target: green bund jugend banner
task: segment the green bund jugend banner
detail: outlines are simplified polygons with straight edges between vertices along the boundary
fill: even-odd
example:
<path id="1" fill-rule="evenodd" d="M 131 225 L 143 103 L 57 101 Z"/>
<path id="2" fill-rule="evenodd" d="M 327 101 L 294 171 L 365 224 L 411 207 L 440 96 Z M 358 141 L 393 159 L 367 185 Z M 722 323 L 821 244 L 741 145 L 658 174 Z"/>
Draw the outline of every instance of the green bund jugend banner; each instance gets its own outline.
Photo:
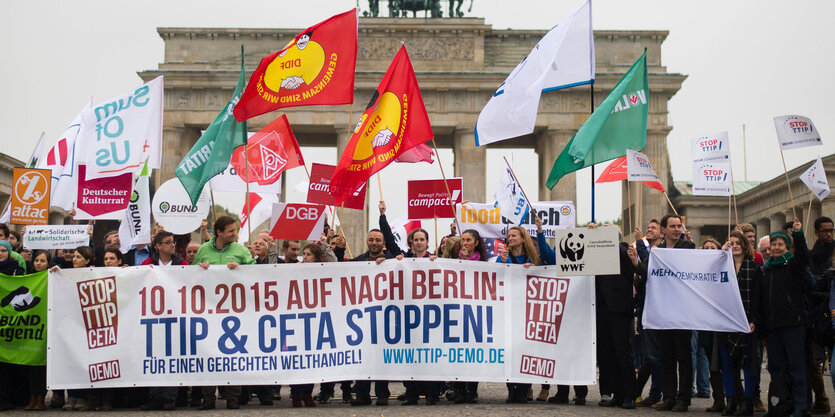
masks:
<path id="1" fill-rule="evenodd" d="M 47 270 L 33 274 L 21 276 L 9 276 L 0 274 L 0 362 L 24 365 L 38 365 L 42 366 L 46 364 L 46 328 L 47 306 Z"/>

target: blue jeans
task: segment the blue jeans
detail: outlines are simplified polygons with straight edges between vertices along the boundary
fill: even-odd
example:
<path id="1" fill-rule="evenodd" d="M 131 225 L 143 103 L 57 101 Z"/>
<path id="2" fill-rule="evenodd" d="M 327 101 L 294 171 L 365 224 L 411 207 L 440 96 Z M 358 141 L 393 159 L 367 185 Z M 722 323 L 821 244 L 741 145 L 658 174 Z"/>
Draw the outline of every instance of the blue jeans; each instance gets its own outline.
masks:
<path id="1" fill-rule="evenodd" d="M 658 342 L 656 330 L 643 329 L 643 338 L 644 346 L 646 350 L 646 354 L 650 364 L 651 383 L 650 388 L 649 398 L 657 402 L 661 400 L 662 396 L 662 370 L 660 346 Z"/>
<path id="2" fill-rule="evenodd" d="M 711 389 L 709 378 L 709 364 L 706 353 L 704 348 L 699 345 L 699 340 L 698 331 L 692 331 L 691 346 L 693 369 L 693 381 L 696 385 L 697 393 L 702 393 L 710 395 Z"/>
<path id="3" fill-rule="evenodd" d="M 722 369 L 722 378 L 726 397 L 732 397 L 736 395 L 736 383 L 741 368 L 743 372 L 744 388 L 744 398 L 753 398 L 756 394 L 756 390 L 759 385 L 759 373 L 755 374 L 752 368 L 760 368 L 760 359 L 757 357 L 756 352 L 759 341 L 747 335 L 748 350 L 744 359 L 741 363 L 732 359 L 726 347 L 720 345 L 719 352 L 721 357 Z"/>

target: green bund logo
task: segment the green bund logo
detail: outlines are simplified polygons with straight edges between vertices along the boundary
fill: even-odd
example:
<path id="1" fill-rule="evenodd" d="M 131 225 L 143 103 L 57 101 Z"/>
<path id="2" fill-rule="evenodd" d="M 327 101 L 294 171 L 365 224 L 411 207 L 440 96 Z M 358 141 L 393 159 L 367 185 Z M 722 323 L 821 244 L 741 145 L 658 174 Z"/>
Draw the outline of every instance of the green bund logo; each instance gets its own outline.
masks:
<path id="1" fill-rule="evenodd" d="M 162 213 L 167 213 L 170 208 L 170 204 L 169 203 L 164 201 L 164 202 L 161 203 L 159 208 Z"/>

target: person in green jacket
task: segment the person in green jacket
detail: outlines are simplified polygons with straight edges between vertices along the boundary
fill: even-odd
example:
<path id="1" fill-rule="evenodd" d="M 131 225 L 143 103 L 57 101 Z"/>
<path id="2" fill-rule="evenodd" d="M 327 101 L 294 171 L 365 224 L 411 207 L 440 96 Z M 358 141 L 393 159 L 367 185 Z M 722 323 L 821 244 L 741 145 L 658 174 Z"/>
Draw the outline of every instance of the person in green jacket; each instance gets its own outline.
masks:
<path id="1" fill-rule="evenodd" d="M 192 265 L 199 265 L 206 270 L 211 265 L 221 265 L 226 264 L 229 269 L 234 269 L 241 264 L 256 264 L 248 248 L 236 242 L 237 229 L 235 220 L 228 216 L 219 216 L 214 223 L 214 230 L 215 236 L 201 246 L 198 250 Z M 241 392 L 241 386 L 228 386 L 225 391 L 226 403 L 226 409 L 238 409 Z M 215 394 L 216 386 L 203 386 L 203 399 L 200 410 L 214 409 L 216 398 Z"/>

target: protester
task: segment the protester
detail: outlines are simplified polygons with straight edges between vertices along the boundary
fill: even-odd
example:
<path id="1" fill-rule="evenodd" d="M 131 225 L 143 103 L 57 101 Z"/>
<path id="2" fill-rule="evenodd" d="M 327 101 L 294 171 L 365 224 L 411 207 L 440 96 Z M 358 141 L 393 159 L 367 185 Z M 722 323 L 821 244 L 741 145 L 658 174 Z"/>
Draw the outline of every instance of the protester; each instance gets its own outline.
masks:
<path id="1" fill-rule="evenodd" d="M 284 240 L 282 247 L 284 256 L 279 263 L 295 263 L 299 262 L 298 257 L 299 252 L 300 248 L 300 242 L 297 240 Z"/>
<path id="2" fill-rule="evenodd" d="M 199 265 L 206 270 L 211 265 L 226 265 L 231 271 L 241 264 L 252 264 L 256 262 L 246 248 L 236 242 L 237 228 L 234 219 L 228 216 L 218 216 L 214 224 L 214 230 L 215 236 L 199 247 L 192 264 Z M 216 386 L 206 386 L 202 388 L 203 398 L 200 410 L 214 409 L 216 405 Z M 227 409 L 238 409 L 241 392 L 241 386 L 227 386 L 225 392 Z"/>
<path id="3" fill-rule="evenodd" d="M 809 254 L 809 273 L 806 278 L 812 280 L 812 289 L 806 291 L 806 301 L 808 313 L 811 317 L 818 317 L 819 313 L 828 311 L 829 297 L 829 283 L 822 276 L 824 272 L 832 266 L 832 256 L 835 249 L 835 241 L 833 241 L 833 222 L 831 218 L 823 216 L 814 220 L 814 232 L 817 239 Z M 830 403 L 824 388 L 823 373 L 823 366 L 826 361 L 826 351 L 828 347 L 831 352 L 832 341 L 828 339 L 825 343 L 814 336 L 814 328 L 816 324 L 813 320 L 810 324 L 810 329 L 807 333 L 807 349 L 809 381 L 814 397 L 811 409 L 811 414 L 827 414 L 830 410 Z"/>
<path id="4" fill-rule="evenodd" d="M 749 325 L 751 333 L 718 333 L 719 349 L 722 366 L 722 377 L 724 392 L 727 402 L 723 415 L 751 416 L 754 412 L 754 399 L 759 382 L 759 373 L 755 372 L 755 368 L 760 366 L 761 360 L 757 352 L 758 339 L 753 332 L 757 330 L 756 325 L 759 315 L 760 289 L 763 278 L 763 271 L 757 264 L 753 256 L 755 252 L 749 238 L 740 231 L 731 231 L 730 237 L 722 249 L 732 251 L 740 295 Z M 740 368 L 743 372 L 744 386 L 744 398 L 741 405 L 737 404 L 737 397 L 736 386 L 739 376 Z"/>
<path id="5" fill-rule="evenodd" d="M 256 238 L 251 244 L 251 251 L 255 260 L 257 264 L 265 264 L 269 263 L 268 243 L 261 238 Z"/>
<path id="6" fill-rule="evenodd" d="M 12 250 L 16 252 L 20 253 L 22 249 L 22 243 L 21 234 L 15 230 L 11 230 L 8 235 L 8 241 L 12 246 Z"/>
<path id="7" fill-rule="evenodd" d="M 116 267 L 124 265 L 124 259 L 122 254 L 119 249 L 109 248 L 105 250 L 103 256 L 103 266 L 108 267 Z"/>
<path id="8" fill-rule="evenodd" d="M 723 411 L 725 407 L 724 400 L 724 389 L 722 385 L 721 364 L 719 356 L 714 354 L 714 332 L 698 330 L 692 332 L 691 341 L 691 356 L 694 367 L 693 378 L 691 385 L 691 394 L 698 398 L 710 398 L 712 392 L 714 401 L 712 406 L 705 410 L 711 412 Z M 715 239 L 709 238 L 702 243 L 702 250 L 721 250 L 722 244 Z M 695 389 L 692 387 L 695 382 Z"/>
<path id="9" fill-rule="evenodd" d="M 186 252 L 186 262 L 190 265 L 194 264 L 194 260 L 199 249 L 201 244 L 199 244 L 195 242 L 192 242 L 187 245 Z"/>
<path id="10" fill-rule="evenodd" d="M 3 240 L 0 243 L 0 274 L 8 275 L 12 276 L 25 274 L 25 270 L 19 265 L 18 261 L 11 257 L 11 253 L 13 252 L 11 242 Z"/>
<path id="11" fill-rule="evenodd" d="M 640 396 L 647 381 L 651 376 L 651 384 L 648 396 L 639 400 L 636 405 L 643 407 L 651 407 L 660 402 L 662 398 L 662 372 L 661 353 L 656 330 L 642 328 L 642 320 L 646 291 L 646 279 L 639 279 L 635 285 L 636 289 L 636 303 L 637 331 L 641 336 L 645 352 L 645 359 L 638 372 L 636 392 Z M 635 235 L 635 248 L 640 261 L 647 262 L 651 249 L 658 246 L 662 240 L 660 222 L 653 218 L 647 224 L 645 237 L 641 232 L 640 228 L 636 226 Z"/>
<path id="12" fill-rule="evenodd" d="M 764 266 L 765 272 L 761 287 L 760 306 L 761 310 L 760 329 L 765 333 L 768 356 L 768 369 L 773 381 L 784 369 L 791 382 L 791 390 L 795 416 L 803 416 L 809 409 L 807 391 L 809 386 L 804 345 L 806 333 L 803 320 L 804 312 L 802 303 L 804 274 L 808 260 L 808 252 L 800 221 L 795 219 L 792 229 L 792 237 L 781 231 L 770 234 L 771 254 Z M 790 250 L 793 244 L 795 248 L 794 255 Z"/>
<path id="13" fill-rule="evenodd" d="M 761 238 L 758 243 L 758 251 L 762 256 L 764 260 L 770 257 L 770 237 L 767 235 Z"/>
<path id="14" fill-rule="evenodd" d="M 756 236 L 756 231 L 753 225 L 749 223 L 743 223 L 738 225 L 738 229 L 742 232 L 752 248 L 755 248 L 757 243 Z M 763 256 L 755 251 L 754 254 L 754 258 L 755 262 L 759 265 L 763 265 L 764 261 Z"/>
<path id="15" fill-rule="evenodd" d="M 46 384 L 46 366 L 27 366 L 28 370 L 28 379 L 30 395 L 29 403 L 24 408 L 24 410 L 43 410 L 47 407 L 45 406 Z M 51 265 L 52 260 L 50 255 L 47 251 L 39 250 L 34 253 L 32 263 L 33 268 L 32 273 L 47 271 Z"/>

